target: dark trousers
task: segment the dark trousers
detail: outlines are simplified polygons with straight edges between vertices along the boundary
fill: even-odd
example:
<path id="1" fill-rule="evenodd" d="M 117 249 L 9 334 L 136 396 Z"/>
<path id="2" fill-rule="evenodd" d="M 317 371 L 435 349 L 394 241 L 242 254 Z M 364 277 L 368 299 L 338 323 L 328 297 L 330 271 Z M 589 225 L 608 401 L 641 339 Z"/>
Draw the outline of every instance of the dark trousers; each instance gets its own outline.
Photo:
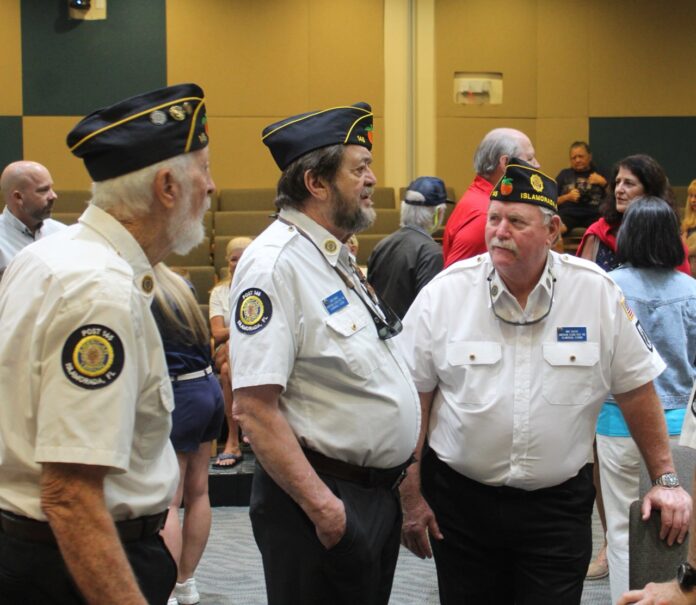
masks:
<path id="1" fill-rule="evenodd" d="M 64 563 L 57 545 L 25 541 L 0 533 L 0 602 L 4 605 L 23 605 L 43 603 L 62 605 L 85 605 L 85 601 L 78 590 Z M 150 605 L 166 605 L 176 580 L 176 565 L 160 536 L 155 534 L 145 539 L 123 545 L 142 592 Z"/>
<path id="2" fill-rule="evenodd" d="M 325 549 L 316 536 L 315 527 L 299 506 L 281 489 L 257 463 L 253 481 L 250 505 L 250 517 L 255 538 L 262 555 L 268 600 L 269 605 L 387 605 L 399 550 L 401 514 L 397 491 L 384 487 L 364 487 L 320 473 L 321 478 L 345 505 L 347 518 L 346 532 L 337 545 L 329 550 Z"/>
<path id="3" fill-rule="evenodd" d="M 557 486 L 531 491 L 505 487 L 486 486 L 461 475 L 442 462 L 431 449 L 423 460 L 422 473 L 423 494 L 434 512 L 444 537 L 442 541 L 431 540 L 437 569 L 440 601 L 443 605 L 572 605 L 580 603 L 584 579 L 592 552 L 591 519 L 594 496 L 591 463 L 583 467 L 577 476 Z"/>

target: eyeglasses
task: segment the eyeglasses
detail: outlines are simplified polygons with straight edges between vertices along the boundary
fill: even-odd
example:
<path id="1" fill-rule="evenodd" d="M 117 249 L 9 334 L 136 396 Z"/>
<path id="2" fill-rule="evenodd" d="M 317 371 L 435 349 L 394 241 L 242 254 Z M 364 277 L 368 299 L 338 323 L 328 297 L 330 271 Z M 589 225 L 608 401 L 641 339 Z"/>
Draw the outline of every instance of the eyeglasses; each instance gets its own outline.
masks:
<path id="1" fill-rule="evenodd" d="M 387 340 L 399 334 L 403 328 L 401 320 L 395 312 L 383 301 L 378 302 L 380 309 L 385 316 L 384 319 L 372 309 L 370 305 L 363 301 L 375 324 L 377 330 L 378 336 L 381 340 Z"/>
<path id="2" fill-rule="evenodd" d="M 549 275 L 551 279 L 551 293 L 549 299 L 548 307 L 543 314 L 538 317 L 523 321 L 513 321 L 502 316 L 496 308 L 493 289 L 498 287 L 493 285 L 492 281 L 495 270 L 493 270 L 487 279 L 489 287 L 489 296 L 492 310 L 496 318 L 509 325 L 518 326 L 534 325 L 542 321 L 550 314 L 552 307 L 554 296 L 556 279 L 549 271 Z"/>

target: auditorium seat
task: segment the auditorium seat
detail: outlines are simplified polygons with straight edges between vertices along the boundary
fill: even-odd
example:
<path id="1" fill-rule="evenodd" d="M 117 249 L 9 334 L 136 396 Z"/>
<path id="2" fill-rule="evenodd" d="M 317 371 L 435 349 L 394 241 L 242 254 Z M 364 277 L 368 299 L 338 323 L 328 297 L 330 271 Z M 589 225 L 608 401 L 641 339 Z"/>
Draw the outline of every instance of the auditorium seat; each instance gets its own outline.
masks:
<path id="1" fill-rule="evenodd" d="M 209 300 L 209 294 L 216 282 L 215 269 L 210 265 L 205 266 L 190 266 L 184 267 L 188 272 L 190 280 L 196 291 L 197 299 L 200 304 L 206 304 Z"/>
<path id="2" fill-rule="evenodd" d="M 60 222 L 66 225 L 70 225 L 76 223 L 79 217 L 81 216 L 82 212 L 52 212 L 51 218 Z"/>
<path id="3" fill-rule="evenodd" d="M 87 203 L 91 198 L 91 191 L 85 190 L 56 190 L 57 198 L 54 208 L 62 213 L 81 213 L 85 210 Z"/>
<path id="4" fill-rule="evenodd" d="M 257 188 L 249 189 L 241 188 L 239 189 L 223 189 L 219 191 L 217 210 L 225 212 L 228 211 L 264 211 L 268 209 L 269 213 L 275 211 L 274 201 L 276 196 L 276 188 Z"/>
<path id="5" fill-rule="evenodd" d="M 172 266 L 186 267 L 211 265 L 211 251 L 210 249 L 211 241 L 209 237 L 204 237 L 203 242 L 185 255 L 180 255 L 173 253 L 168 256 L 165 260 L 167 265 Z"/>
<path id="6" fill-rule="evenodd" d="M 259 234 L 275 220 L 271 215 L 271 211 L 219 211 L 214 213 L 213 227 L 216 236 L 225 235 L 239 235 L 250 234 L 254 236 Z"/>

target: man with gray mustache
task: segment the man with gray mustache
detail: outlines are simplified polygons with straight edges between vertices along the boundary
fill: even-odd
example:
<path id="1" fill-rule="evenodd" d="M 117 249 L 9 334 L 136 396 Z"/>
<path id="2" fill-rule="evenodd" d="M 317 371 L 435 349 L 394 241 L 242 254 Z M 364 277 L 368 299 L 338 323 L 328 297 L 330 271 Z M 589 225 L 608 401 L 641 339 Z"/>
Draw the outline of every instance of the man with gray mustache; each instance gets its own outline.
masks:
<path id="1" fill-rule="evenodd" d="M 591 518 L 594 495 L 591 460 L 596 419 L 607 392 L 614 393 L 655 483 L 642 504 L 646 519 L 652 507 L 662 509 L 662 537 L 671 543 L 685 539 L 692 503 L 674 473 L 664 417 L 652 381 L 666 367 L 612 280 L 592 263 L 550 251 L 560 229 L 555 181 L 520 159 L 512 158 L 491 194 L 485 227 L 488 253 L 454 264 L 435 277 L 419 294 L 404 319 L 404 330 L 398 341 L 420 395 L 423 421 L 415 461 L 400 488 L 404 513 L 402 541 L 416 556 L 435 556 L 441 603 L 579 605 L 591 549 Z"/>

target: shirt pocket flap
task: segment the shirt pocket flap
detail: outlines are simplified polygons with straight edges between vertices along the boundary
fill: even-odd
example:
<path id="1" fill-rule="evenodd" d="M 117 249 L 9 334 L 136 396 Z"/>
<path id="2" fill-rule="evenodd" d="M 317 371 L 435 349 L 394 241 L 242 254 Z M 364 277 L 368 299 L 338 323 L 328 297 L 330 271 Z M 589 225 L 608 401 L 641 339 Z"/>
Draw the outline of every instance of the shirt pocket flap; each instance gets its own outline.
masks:
<path id="1" fill-rule="evenodd" d="M 325 321 L 327 326 L 340 335 L 344 337 L 349 337 L 366 327 L 367 321 L 365 317 L 349 309 L 347 309 L 342 312 L 331 315 Z"/>
<path id="2" fill-rule="evenodd" d="M 451 365 L 459 366 L 466 365 L 491 365 L 496 363 L 502 358 L 502 349 L 500 344 L 496 342 L 484 342 L 468 341 L 466 342 L 456 342 L 448 343 L 447 348 L 447 362 Z"/>
<path id="3" fill-rule="evenodd" d="M 579 366 L 588 367 L 593 366 L 599 362 L 599 343 L 594 343 L 584 342 L 582 343 L 543 343 L 543 355 L 546 362 L 553 366 Z"/>

